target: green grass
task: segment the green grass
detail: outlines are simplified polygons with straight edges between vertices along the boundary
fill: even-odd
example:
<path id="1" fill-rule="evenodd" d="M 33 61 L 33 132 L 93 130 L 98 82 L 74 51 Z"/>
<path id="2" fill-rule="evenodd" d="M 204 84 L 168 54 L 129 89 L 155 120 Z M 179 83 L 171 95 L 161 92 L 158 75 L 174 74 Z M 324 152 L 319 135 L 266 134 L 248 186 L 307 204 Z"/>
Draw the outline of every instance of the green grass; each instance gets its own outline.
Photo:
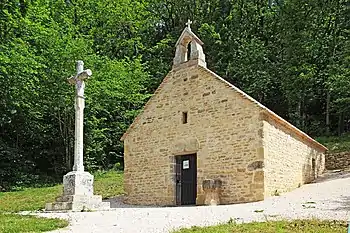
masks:
<path id="1" fill-rule="evenodd" d="M 173 233 L 342 233 L 346 232 L 347 228 L 347 224 L 345 222 L 335 221 L 306 220 L 296 220 L 291 222 L 287 221 L 275 221 L 264 222 L 260 223 L 256 222 L 245 224 L 238 224 L 232 223 L 224 224 L 216 226 L 204 227 L 194 227 L 187 229 L 182 229 Z"/>
<path id="2" fill-rule="evenodd" d="M 46 203 L 54 201 L 56 197 L 60 196 L 62 193 L 62 185 L 57 185 L 52 187 L 34 188 L 27 188 L 20 191 L 10 192 L 0 192 L 0 229 L 0 233 L 34 232 L 41 232 L 53 230 L 59 228 L 66 227 L 69 223 L 65 220 L 44 218 L 40 218 L 33 216 L 13 214 L 9 214 L 9 212 L 15 212 L 27 210 L 39 210 L 43 209 Z M 124 193 L 123 188 L 123 172 L 109 171 L 107 172 L 99 172 L 94 174 L 95 178 L 94 187 L 94 193 L 100 195 L 104 198 L 110 198 Z M 1 212 L 7 212 L 6 214 Z"/>
<path id="3" fill-rule="evenodd" d="M 331 136 L 325 137 L 327 136 L 315 138 L 317 141 L 326 146 L 329 150 L 329 152 L 341 152 L 350 151 L 350 134 L 344 134 L 346 135 L 338 136 Z"/>
<path id="4" fill-rule="evenodd" d="M 19 191 L 11 192 L 6 192 L 0 193 L 0 212 L 15 212 L 27 210 L 39 210 L 43 209 L 46 203 L 54 201 L 56 197 L 60 196 L 62 193 L 62 185 L 57 185 L 52 187 L 36 188 L 27 188 L 23 190 Z M 123 194 L 123 172 L 109 171 L 107 172 L 102 172 L 94 174 L 95 176 L 94 189 L 94 193 L 98 195 L 102 195 L 103 198 L 108 198 Z"/>
<path id="5" fill-rule="evenodd" d="M 41 218 L 27 215 L 26 216 L 15 214 L 6 214 L 0 213 L 0 233 L 7 233 L 30 232 L 32 233 L 37 232 L 41 232 L 53 230 L 59 228 L 67 227 L 68 223 L 66 220 L 57 219 Z"/>
<path id="6" fill-rule="evenodd" d="M 107 171 L 109 172 L 95 173 L 94 175 L 95 179 L 94 186 L 94 193 L 97 195 L 101 195 L 105 199 L 117 196 L 123 194 L 124 194 L 123 179 L 123 172 L 111 171 Z"/>

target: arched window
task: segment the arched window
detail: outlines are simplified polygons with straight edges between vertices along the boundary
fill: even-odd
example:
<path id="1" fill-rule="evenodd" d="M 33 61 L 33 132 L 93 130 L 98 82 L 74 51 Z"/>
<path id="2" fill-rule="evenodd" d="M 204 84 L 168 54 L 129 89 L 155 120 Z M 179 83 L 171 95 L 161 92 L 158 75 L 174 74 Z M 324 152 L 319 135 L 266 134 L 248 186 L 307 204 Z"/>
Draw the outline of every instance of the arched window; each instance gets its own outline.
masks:
<path id="1" fill-rule="evenodd" d="M 188 62 L 191 58 L 191 42 L 189 42 L 187 46 L 186 62 L 187 60 Z"/>

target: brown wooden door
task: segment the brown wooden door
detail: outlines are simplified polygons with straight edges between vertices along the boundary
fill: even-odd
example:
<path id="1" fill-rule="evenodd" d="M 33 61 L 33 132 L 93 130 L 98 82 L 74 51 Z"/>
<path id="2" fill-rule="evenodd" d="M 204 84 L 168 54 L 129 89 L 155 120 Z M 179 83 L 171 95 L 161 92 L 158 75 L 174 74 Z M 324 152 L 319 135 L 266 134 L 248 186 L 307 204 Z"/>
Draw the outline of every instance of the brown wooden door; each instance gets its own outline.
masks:
<path id="1" fill-rule="evenodd" d="M 176 201 L 177 205 L 196 205 L 197 187 L 197 173 L 196 154 L 178 156 L 176 160 Z"/>

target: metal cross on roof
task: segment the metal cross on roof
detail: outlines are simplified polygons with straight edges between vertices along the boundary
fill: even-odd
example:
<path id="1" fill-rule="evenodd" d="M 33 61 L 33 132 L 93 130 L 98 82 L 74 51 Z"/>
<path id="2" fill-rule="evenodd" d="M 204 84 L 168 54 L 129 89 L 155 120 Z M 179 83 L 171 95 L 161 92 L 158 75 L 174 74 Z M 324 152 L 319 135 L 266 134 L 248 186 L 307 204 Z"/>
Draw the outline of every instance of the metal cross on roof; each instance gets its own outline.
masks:
<path id="1" fill-rule="evenodd" d="M 192 23 L 192 22 L 189 18 L 186 24 L 189 29 L 191 29 L 190 26 Z"/>

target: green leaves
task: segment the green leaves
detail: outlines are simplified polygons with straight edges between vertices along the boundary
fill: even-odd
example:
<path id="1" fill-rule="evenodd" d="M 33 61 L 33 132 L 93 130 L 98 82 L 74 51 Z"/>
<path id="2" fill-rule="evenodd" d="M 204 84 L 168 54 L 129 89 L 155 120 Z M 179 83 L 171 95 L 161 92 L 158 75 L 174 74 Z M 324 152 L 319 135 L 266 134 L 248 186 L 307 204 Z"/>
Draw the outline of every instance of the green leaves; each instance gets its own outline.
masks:
<path id="1" fill-rule="evenodd" d="M 8 0 L 0 2 L 0 138 L 6 151 L 16 151 L 24 165 L 29 172 L 48 175 L 60 179 L 62 174 L 71 169 L 73 161 L 74 129 L 74 87 L 69 85 L 66 79 L 75 73 L 75 60 L 84 60 L 86 68 L 92 69 L 93 76 L 86 84 L 85 134 L 85 166 L 91 170 L 110 167 L 117 162 L 122 163 L 123 146 L 119 139 L 166 74 L 170 71 L 174 54 L 174 45 L 189 18 L 193 21 L 192 29 L 203 41 L 208 67 L 294 124 L 312 135 L 341 133 L 348 130 L 345 123 L 350 120 L 350 105 L 349 84 L 350 71 L 349 8 L 344 0 L 312 0 L 307 2 L 298 0 L 274 1 L 168 0 L 84 0 L 52 1 L 44 0 L 28 1 Z M 6 162 L 0 156 L 0 166 Z M 15 180 L 21 177 L 14 174 Z"/>
<path id="2" fill-rule="evenodd" d="M 86 93 L 87 93 L 86 116 L 87 121 L 86 126 L 86 131 L 89 132 L 86 136 L 86 156 L 92 161 L 97 159 L 98 163 L 86 165 L 92 170 L 99 168 L 105 168 L 113 165 L 118 162 L 123 154 L 120 138 L 136 115 L 138 109 L 142 108 L 149 95 L 145 93 L 146 87 L 146 83 L 149 78 L 148 74 L 144 70 L 139 60 L 131 61 L 127 60 L 119 61 L 114 61 L 107 58 L 100 58 L 96 63 L 94 67 L 96 74 L 87 84 Z"/>
<path id="3" fill-rule="evenodd" d="M 143 48 L 140 37 L 141 33 L 140 29 L 144 24 L 134 20 L 143 20 L 143 3 L 135 3 L 131 1 L 84 1 L 56 2 L 40 0 L 26 5 L 25 16 L 19 12 L 15 2 L 5 5 L 0 16 L 0 26 L 10 34 L 3 35 L 0 47 L 0 133 L 4 157 L 0 158 L 0 167 L 7 170 L 6 177 L 1 179 L 2 187 L 7 189 L 21 180 L 25 183 L 31 179 L 24 173 L 38 174 L 42 177 L 51 176 L 60 180 L 62 175 L 72 169 L 74 138 L 74 87 L 69 85 L 66 79 L 75 73 L 75 61 L 79 59 L 84 60 L 86 68 L 93 69 L 93 78 L 86 83 L 87 102 L 85 112 L 85 147 L 86 167 L 91 170 L 110 167 L 122 159 L 122 144 L 119 139 L 148 97 L 146 90 L 149 77 L 137 55 L 131 48 L 137 43 L 139 49 Z M 15 163 L 22 166 L 25 173 L 19 169 L 8 169 L 6 160 L 16 158 Z M 126 56 L 134 57 L 132 59 L 115 60 Z M 121 18 L 124 23 L 117 25 Z M 104 40 L 99 42 L 100 35 Z M 16 151 L 10 153 L 5 151 Z"/>

